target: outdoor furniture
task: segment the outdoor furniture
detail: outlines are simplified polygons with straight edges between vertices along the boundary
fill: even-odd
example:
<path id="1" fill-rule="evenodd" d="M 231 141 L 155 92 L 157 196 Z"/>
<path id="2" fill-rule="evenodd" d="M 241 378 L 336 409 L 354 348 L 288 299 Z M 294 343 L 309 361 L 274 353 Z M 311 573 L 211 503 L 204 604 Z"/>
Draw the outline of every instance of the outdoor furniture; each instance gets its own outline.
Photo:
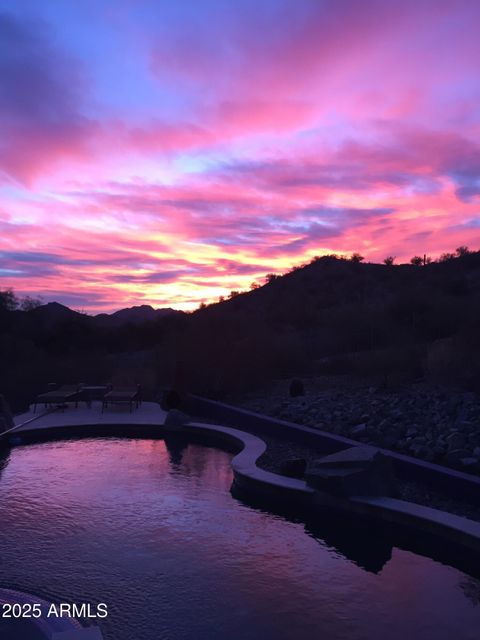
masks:
<path id="1" fill-rule="evenodd" d="M 45 407 L 53 405 L 57 405 L 61 406 L 66 404 L 68 402 L 75 402 L 75 406 L 78 407 L 78 401 L 81 396 L 81 385 L 75 384 L 77 385 L 64 385 L 57 389 L 38 395 L 35 400 L 34 405 L 34 414 L 36 411 L 37 404 L 43 403 Z"/>
<path id="2" fill-rule="evenodd" d="M 82 400 L 84 400 L 88 408 L 91 408 L 93 401 L 103 400 L 104 396 L 107 392 L 111 390 L 112 386 L 109 384 L 103 384 L 99 385 L 83 385 L 81 391 Z"/>
<path id="3" fill-rule="evenodd" d="M 128 403 L 130 412 L 132 411 L 133 407 L 138 408 L 141 402 L 141 393 L 140 384 L 135 387 L 127 388 L 115 388 L 103 395 L 102 414 L 109 404 L 117 404 Z"/>

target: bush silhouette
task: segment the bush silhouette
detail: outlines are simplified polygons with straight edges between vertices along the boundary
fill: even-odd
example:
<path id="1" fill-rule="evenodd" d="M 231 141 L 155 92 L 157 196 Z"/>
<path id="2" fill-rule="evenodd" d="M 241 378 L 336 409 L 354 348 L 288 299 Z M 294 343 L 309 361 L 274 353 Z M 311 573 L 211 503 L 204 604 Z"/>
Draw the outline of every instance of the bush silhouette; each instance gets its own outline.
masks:
<path id="1" fill-rule="evenodd" d="M 290 397 L 296 397 L 305 395 L 304 385 L 302 381 L 301 380 L 296 378 L 291 381 L 289 389 L 289 393 Z"/>
<path id="2" fill-rule="evenodd" d="M 350 258 L 350 261 L 354 263 L 359 263 L 363 261 L 364 261 L 364 256 L 358 253 L 353 253 Z"/>

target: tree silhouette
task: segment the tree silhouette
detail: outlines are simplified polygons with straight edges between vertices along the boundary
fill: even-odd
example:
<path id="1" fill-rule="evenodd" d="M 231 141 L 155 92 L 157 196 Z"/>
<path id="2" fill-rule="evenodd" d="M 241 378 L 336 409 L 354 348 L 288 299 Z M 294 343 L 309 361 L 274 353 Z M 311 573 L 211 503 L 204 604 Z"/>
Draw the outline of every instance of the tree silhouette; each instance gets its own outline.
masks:
<path id="1" fill-rule="evenodd" d="M 26 295 L 24 298 L 18 298 L 11 288 L 5 290 L 0 290 L 0 311 L 13 311 L 19 309 L 23 311 L 30 311 L 36 308 L 42 304 L 41 298 L 34 298 Z"/>
<path id="2" fill-rule="evenodd" d="M 30 311 L 37 308 L 42 305 L 42 301 L 40 298 L 36 298 L 29 296 L 25 296 L 20 302 L 19 306 L 22 311 Z"/>
<path id="3" fill-rule="evenodd" d="M 396 257 L 394 256 L 387 256 L 383 261 L 386 266 L 392 266 L 394 263 Z"/>
<path id="4" fill-rule="evenodd" d="M 350 258 L 351 262 L 358 263 L 362 262 L 364 260 L 364 256 L 363 256 L 359 253 L 356 252 L 352 254 Z"/>
<path id="5" fill-rule="evenodd" d="M 456 258 L 456 253 L 446 252 L 440 255 L 439 262 L 446 262 L 450 260 L 452 260 Z"/>
<path id="6" fill-rule="evenodd" d="M 471 253 L 468 247 L 464 245 L 461 246 L 457 247 L 455 251 L 457 257 L 463 257 Z"/>
<path id="7" fill-rule="evenodd" d="M 12 289 L 8 289 L 0 291 L 0 311 L 12 311 L 18 308 L 19 301 Z"/>
<path id="8" fill-rule="evenodd" d="M 416 266 L 420 266 L 422 265 L 424 266 L 431 263 L 433 259 L 425 254 L 424 253 L 423 258 L 420 256 L 415 256 L 411 258 L 410 263 Z"/>
<path id="9" fill-rule="evenodd" d="M 265 278 L 266 283 L 270 283 L 277 279 L 279 277 L 278 275 L 273 273 L 270 273 L 266 275 Z"/>

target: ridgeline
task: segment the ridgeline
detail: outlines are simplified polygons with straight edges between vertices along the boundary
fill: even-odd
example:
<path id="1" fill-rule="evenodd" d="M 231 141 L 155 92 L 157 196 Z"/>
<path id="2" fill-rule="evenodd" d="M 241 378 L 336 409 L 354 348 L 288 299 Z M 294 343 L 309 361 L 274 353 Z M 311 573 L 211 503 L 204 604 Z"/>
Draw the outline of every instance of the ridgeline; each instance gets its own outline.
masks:
<path id="1" fill-rule="evenodd" d="M 284 275 L 269 277 L 265 285 L 201 308 L 189 314 L 171 310 L 155 310 L 145 305 L 109 315 L 87 316 L 55 303 L 19 310 L 2 307 L 0 293 L 0 388 L 16 411 L 21 409 L 50 382 L 112 381 L 118 384 L 142 383 L 147 395 L 155 397 L 160 387 L 169 386 L 175 378 L 191 390 L 216 397 L 267 387 L 273 379 L 310 375 L 343 374 L 376 378 L 380 384 L 404 383 L 419 378 L 467 389 L 476 389 L 480 375 L 480 252 L 471 252 L 437 262 L 399 265 L 366 263 L 330 256 L 319 258 Z"/>

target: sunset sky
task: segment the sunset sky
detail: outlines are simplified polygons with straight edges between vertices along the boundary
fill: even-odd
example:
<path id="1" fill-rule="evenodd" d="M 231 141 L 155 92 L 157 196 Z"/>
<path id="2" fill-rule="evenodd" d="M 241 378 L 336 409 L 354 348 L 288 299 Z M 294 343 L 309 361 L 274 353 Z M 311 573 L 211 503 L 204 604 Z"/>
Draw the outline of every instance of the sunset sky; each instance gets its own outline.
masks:
<path id="1" fill-rule="evenodd" d="M 0 289 L 12 287 L 21 295 L 37 295 L 94 313 L 139 304 L 190 309 L 263 279 L 268 272 L 281 272 L 318 254 L 360 252 L 371 262 L 395 255 L 399 263 L 418 253 L 436 256 L 464 244 L 480 249 L 480 2 L 476 0 L 99 0 L 0 0 Z"/>

